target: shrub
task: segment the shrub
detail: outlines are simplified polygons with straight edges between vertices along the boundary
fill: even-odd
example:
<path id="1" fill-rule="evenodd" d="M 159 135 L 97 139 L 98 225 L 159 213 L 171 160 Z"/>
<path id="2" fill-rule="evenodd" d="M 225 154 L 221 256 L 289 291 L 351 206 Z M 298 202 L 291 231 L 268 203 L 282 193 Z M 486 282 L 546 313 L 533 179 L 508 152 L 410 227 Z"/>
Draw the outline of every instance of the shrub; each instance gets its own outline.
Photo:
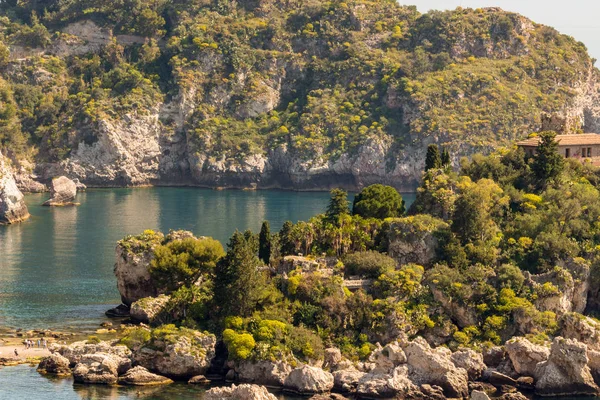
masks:
<path id="1" fill-rule="evenodd" d="M 397 190 L 392 187 L 379 184 L 375 184 L 364 189 L 355 197 L 353 205 L 353 214 L 358 215 L 364 218 L 376 218 L 380 219 L 400 217 L 405 211 L 405 205 L 401 195 Z"/>
<path id="2" fill-rule="evenodd" d="M 256 344 L 253 336 L 248 333 L 237 333 L 231 329 L 225 329 L 223 332 L 223 340 L 229 353 L 229 358 L 239 360 L 244 360 L 249 358 Z"/>
<path id="3" fill-rule="evenodd" d="M 377 278 L 384 272 L 395 269 L 396 265 L 395 260 L 390 257 L 375 251 L 368 251 L 366 252 L 360 252 L 347 255 L 344 260 L 345 270 L 345 276 L 359 276 L 373 279 Z"/>

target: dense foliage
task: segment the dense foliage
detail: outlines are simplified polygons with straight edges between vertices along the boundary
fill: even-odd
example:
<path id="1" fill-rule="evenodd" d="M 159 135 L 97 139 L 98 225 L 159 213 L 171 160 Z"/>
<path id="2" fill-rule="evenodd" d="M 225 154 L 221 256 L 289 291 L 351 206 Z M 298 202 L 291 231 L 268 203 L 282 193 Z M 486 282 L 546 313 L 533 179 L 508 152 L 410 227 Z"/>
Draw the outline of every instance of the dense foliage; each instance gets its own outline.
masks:
<path id="1" fill-rule="evenodd" d="M 198 149 L 218 159 L 235 160 L 282 145 L 306 159 L 337 158 L 375 139 L 394 145 L 394 155 L 428 137 L 445 143 L 454 150 L 468 146 L 483 149 L 521 135 L 539 125 L 541 112 L 558 112 L 572 105 L 580 82 L 594 69 L 583 44 L 515 14 L 495 9 L 467 9 L 421 14 L 412 6 L 402 6 L 396 0 L 348 1 L 293 0 L 213 1 L 70 0 L 0 2 L 0 97 L 0 123 L 11 126 L 0 133 L 0 146 L 46 161 L 63 160 L 80 142 L 95 143 L 99 121 L 121 120 L 125 114 L 155 113 L 158 105 L 183 95 L 191 111 L 183 123 L 166 114 L 161 120 L 162 130 L 184 130 L 191 150 Z M 105 46 L 82 54 L 56 51 L 81 42 L 64 31 L 70 24 L 87 20 L 114 32 L 114 40 Z M 19 46 L 36 48 L 21 60 Z M 37 55 L 40 48 L 61 56 Z M 14 49 L 10 69 L 7 44 Z M 118 35 L 135 35 L 133 42 Z"/>

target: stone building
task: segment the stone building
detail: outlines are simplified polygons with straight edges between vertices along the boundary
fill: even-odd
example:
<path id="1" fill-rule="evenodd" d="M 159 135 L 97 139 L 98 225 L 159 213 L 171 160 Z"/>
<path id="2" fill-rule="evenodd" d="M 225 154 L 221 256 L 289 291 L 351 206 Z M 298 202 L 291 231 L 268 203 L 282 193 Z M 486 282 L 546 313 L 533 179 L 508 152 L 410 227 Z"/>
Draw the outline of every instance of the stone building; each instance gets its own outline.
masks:
<path id="1" fill-rule="evenodd" d="M 575 158 L 584 160 L 588 160 L 594 163 L 600 163 L 600 134 L 590 133 L 584 134 L 575 134 L 557 135 L 556 139 L 558 146 L 559 153 L 566 158 Z M 535 155 L 540 138 L 534 137 L 516 143 L 520 147 L 529 155 Z"/>

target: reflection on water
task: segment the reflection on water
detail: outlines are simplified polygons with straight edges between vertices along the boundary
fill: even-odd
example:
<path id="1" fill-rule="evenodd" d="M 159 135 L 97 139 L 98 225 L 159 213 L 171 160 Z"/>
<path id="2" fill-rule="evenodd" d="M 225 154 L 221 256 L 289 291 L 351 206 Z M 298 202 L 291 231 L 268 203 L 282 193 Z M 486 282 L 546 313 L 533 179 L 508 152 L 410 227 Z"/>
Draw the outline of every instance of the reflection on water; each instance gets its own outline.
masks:
<path id="1" fill-rule="evenodd" d="M 108 400 L 142 399 L 147 400 L 201 400 L 204 389 L 197 386 L 178 383 L 165 386 L 143 387 L 110 386 L 102 385 L 86 385 L 74 384 L 72 379 L 58 378 L 40 375 L 33 367 L 23 365 L 14 367 L 8 367 L 0 369 L 0 400 L 18 400 L 22 399 L 33 400 L 50 400 L 54 399 L 67 400 L 97 399 Z M 279 400 L 294 400 L 298 397 L 276 394 Z"/>
<path id="2" fill-rule="evenodd" d="M 26 223 L 6 227 L 0 225 L 0 325 L 27 328 L 61 328 L 70 327 L 95 329 L 103 316 L 104 311 L 120 302 L 113 271 L 115 243 L 127 234 L 137 234 L 148 228 L 166 232 L 171 229 L 187 229 L 198 235 L 211 236 L 225 244 L 235 230 L 252 229 L 257 232 L 263 220 L 269 220 L 273 231 L 278 230 L 286 220 L 304 220 L 324 211 L 329 197 L 328 192 L 306 193 L 275 191 L 217 191 L 193 188 L 142 188 L 127 189 L 93 190 L 78 195 L 79 207 L 51 208 L 39 206 L 48 196 L 43 194 L 25 196 L 32 216 Z M 409 205 L 415 197 L 410 195 L 405 197 Z"/>

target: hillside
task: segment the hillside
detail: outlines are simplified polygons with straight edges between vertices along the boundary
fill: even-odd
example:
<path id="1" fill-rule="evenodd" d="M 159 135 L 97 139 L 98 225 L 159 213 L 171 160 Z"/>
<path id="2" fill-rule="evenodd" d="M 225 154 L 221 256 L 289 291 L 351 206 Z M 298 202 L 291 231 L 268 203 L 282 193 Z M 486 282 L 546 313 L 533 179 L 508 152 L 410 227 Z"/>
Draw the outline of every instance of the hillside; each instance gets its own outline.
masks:
<path id="1" fill-rule="evenodd" d="M 414 7 L 402 6 L 391 0 L 363 1 L 270 0 L 234 1 L 225 0 L 155 1 L 33 1 L 1 3 L 0 37 L 0 147 L 21 169 L 20 183 L 34 170 L 41 181 L 63 173 L 92 186 L 124 186 L 150 184 L 187 184 L 236 187 L 326 188 L 341 185 L 352 189 L 380 181 L 406 190 L 417 186 L 427 145 L 433 142 L 445 145 L 456 163 L 461 156 L 491 149 L 542 128 L 542 114 L 552 115 L 551 122 L 572 130 L 600 131 L 599 75 L 584 45 L 552 29 L 501 9 L 469 9 L 421 14 Z"/>

